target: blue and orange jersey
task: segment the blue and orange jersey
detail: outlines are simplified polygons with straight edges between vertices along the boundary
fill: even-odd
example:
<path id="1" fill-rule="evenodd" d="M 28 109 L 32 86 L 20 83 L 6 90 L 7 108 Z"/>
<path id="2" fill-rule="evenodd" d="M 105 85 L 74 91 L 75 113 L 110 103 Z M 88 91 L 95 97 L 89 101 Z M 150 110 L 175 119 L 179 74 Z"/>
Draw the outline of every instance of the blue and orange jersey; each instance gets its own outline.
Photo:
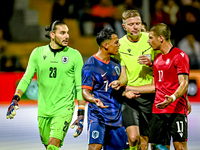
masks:
<path id="1" fill-rule="evenodd" d="M 94 97 L 100 99 L 103 103 L 105 105 L 110 106 L 107 108 L 103 108 L 105 109 L 98 108 L 96 104 L 92 103 L 89 103 L 88 108 L 88 122 L 92 121 L 95 122 L 100 122 L 107 125 L 111 126 L 115 126 L 118 127 L 123 125 L 122 120 L 121 103 L 120 99 L 121 100 L 119 92 L 114 90 L 110 87 L 108 85 L 113 81 L 118 79 L 121 72 L 121 67 L 118 61 L 114 58 L 110 58 L 110 61 L 108 62 L 103 61 L 95 55 L 91 56 L 85 63 L 82 69 L 82 89 L 89 89 Z"/>

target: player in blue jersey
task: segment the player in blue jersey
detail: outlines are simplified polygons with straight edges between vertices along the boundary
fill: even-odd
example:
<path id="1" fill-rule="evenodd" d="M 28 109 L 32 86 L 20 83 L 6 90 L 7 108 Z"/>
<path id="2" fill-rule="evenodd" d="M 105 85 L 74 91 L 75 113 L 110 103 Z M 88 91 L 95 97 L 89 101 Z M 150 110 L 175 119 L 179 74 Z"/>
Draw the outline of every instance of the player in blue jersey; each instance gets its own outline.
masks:
<path id="1" fill-rule="evenodd" d="M 83 97 L 86 101 L 90 102 L 88 106 L 88 138 L 89 150 L 101 150 L 102 146 L 106 150 L 120 150 L 128 148 L 128 140 L 124 125 L 123 124 L 121 106 L 121 98 L 125 91 L 116 91 L 112 89 L 109 85 L 112 81 L 117 80 L 121 72 L 121 67 L 119 63 L 116 59 L 110 56 L 118 54 L 118 50 L 120 45 L 118 41 L 118 37 L 114 31 L 105 28 L 98 33 L 96 40 L 99 46 L 98 52 L 89 58 L 84 65 L 82 69 L 82 89 Z M 138 97 L 137 92 L 134 96 Z"/>

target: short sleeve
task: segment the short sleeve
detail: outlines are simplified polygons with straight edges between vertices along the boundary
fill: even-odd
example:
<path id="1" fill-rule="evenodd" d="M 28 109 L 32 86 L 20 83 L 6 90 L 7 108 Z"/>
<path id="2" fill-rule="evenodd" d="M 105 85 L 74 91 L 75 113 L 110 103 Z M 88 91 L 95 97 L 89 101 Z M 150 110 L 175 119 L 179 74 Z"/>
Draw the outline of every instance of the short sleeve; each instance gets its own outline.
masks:
<path id="1" fill-rule="evenodd" d="M 175 66 L 177 69 L 177 74 L 184 73 L 189 74 L 189 59 L 186 53 L 182 52 L 178 54 L 177 54 L 175 58 Z"/>
<path id="2" fill-rule="evenodd" d="M 92 90 L 93 88 L 93 84 L 95 80 L 95 77 L 93 69 L 88 65 L 85 66 L 84 64 L 82 71 L 82 89 L 87 89 Z"/>

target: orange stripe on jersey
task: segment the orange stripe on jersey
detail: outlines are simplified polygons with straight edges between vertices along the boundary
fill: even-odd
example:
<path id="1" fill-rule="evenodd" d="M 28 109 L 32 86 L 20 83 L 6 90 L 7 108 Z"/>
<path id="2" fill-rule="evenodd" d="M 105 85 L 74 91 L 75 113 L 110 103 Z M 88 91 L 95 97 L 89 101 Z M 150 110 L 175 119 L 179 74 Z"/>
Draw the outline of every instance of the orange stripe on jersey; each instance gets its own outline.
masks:
<path id="1" fill-rule="evenodd" d="M 93 56 L 94 57 L 98 60 L 106 64 L 109 64 L 110 63 L 110 59 L 108 62 L 101 60 L 98 56 L 97 57 L 95 53 Z"/>
<path id="2" fill-rule="evenodd" d="M 80 87 L 83 89 L 87 89 L 92 90 L 93 88 L 91 86 L 83 85 Z"/>

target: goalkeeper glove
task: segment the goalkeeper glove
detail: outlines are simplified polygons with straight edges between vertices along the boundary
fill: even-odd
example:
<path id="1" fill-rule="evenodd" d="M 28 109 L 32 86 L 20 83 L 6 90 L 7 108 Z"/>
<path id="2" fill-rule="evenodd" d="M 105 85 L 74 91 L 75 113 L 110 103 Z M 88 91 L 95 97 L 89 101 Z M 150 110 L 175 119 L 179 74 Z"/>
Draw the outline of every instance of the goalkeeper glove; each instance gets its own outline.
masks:
<path id="1" fill-rule="evenodd" d="M 84 109 L 79 109 L 78 112 L 78 117 L 70 127 L 73 129 L 76 125 L 76 130 L 73 136 L 76 138 L 77 137 L 82 133 L 84 121 Z"/>
<path id="2" fill-rule="evenodd" d="M 20 95 L 19 94 L 15 94 L 13 97 L 13 98 L 9 107 L 8 106 L 8 110 L 6 116 L 7 119 L 13 119 L 16 114 L 16 110 L 19 109 L 19 105 L 18 102 L 20 99 Z"/>

